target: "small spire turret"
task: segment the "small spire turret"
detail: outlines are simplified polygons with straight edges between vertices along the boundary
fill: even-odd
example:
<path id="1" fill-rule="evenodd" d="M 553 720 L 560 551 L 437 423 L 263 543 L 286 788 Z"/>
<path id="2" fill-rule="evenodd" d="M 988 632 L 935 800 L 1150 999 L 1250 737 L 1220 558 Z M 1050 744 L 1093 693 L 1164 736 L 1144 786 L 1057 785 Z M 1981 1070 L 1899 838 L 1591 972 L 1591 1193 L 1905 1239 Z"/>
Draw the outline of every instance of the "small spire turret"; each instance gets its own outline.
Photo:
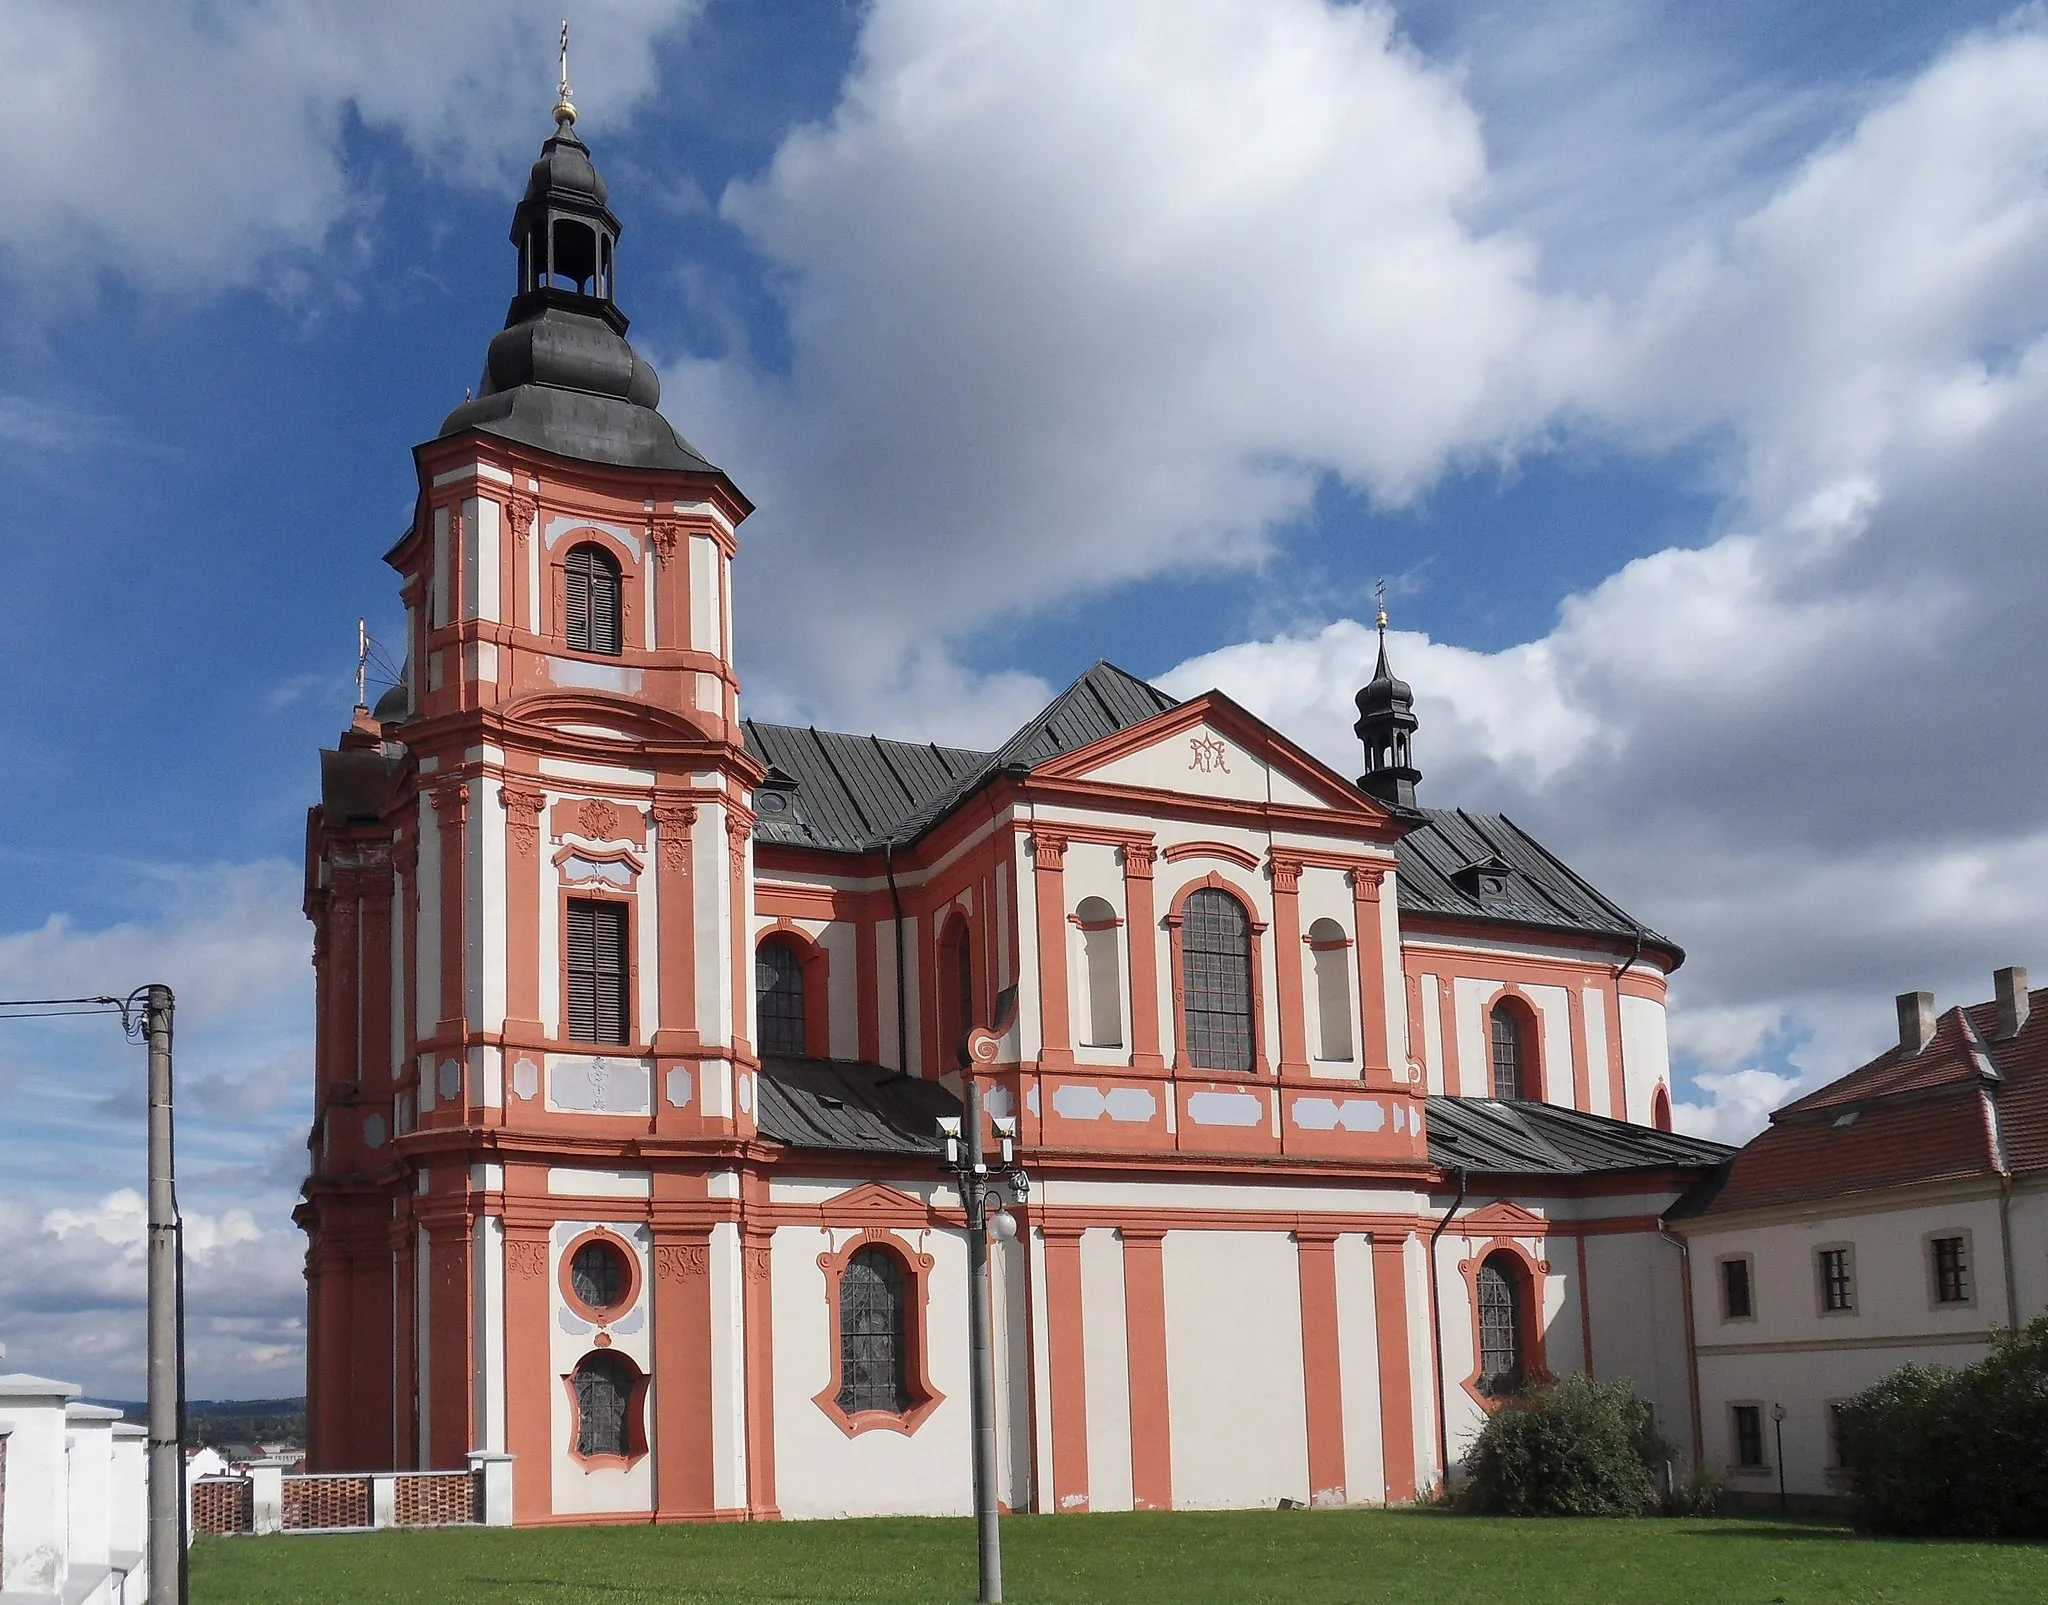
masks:
<path id="1" fill-rule="evenodd" d="M 1422 776 L 1414 766 L 1411 739 L 1418 726 L 1410 686 L 1394 676 L 1389 665 L 1386 636 L 1388 624 L 1382 579 L 1377 588 L 1378 655 L 1373 678 L 1354 700 L 1360 716 L 1353 727 L 1365 750 L 1365 772 L 1357 780 L 1361 790 L 1385 803 L 1406 808 L 1416 807 L 1416 787 Z"/>

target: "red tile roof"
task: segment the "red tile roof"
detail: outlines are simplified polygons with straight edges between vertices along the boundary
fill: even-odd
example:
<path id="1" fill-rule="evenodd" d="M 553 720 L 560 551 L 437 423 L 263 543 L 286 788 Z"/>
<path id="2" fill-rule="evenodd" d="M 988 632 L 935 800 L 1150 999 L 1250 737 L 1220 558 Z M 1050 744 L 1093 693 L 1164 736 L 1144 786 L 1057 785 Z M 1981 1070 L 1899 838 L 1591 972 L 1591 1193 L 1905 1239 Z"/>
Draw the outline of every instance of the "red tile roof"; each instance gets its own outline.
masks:
<path id="1" fill-rule="evenodd" d="M 1997 1008 L 1989 1003 L 1946 1011 L 1926 1049 L 1910 1057 L 1896 1046 L 1850 1073 L 1775 1112 L 1770 1126 L 1734 1155 L 1710 1197 L 1696 1196 L 1681 1213 L 1717 1214 L 1752 1208 L 1821 1201 L 1840 1194 L 1993 1174 L 2000 1168 L 1993 1124 L 2003 1141 L 2005 1165 L 2015 1172 L 2048 1170 L 2048 988 L 2030 994 L 2030 1017 L 2014 1038 L 1996 1041 Z"/>

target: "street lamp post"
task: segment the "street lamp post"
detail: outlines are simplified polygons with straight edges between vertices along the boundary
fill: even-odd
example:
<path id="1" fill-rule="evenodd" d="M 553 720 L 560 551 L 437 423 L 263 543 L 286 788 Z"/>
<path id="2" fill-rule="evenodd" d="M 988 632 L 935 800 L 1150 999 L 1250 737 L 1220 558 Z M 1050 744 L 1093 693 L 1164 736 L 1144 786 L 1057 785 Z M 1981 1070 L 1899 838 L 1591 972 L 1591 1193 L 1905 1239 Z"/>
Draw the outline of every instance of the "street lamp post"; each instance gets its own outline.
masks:
<path id="1" fill-rule="evenodd" d="M 1779 1511 L 1781 1516 L 1788 1514 L 1788 1504 L 1786 1488 L 1786 1476 L 1783 1449 L 1783 1423 L 1788 1413 L 1783 1403 L 1774 1403 L 1770 1409 L 1775 1429 Z"/>
<path id="2" fill-rule="evenodd" d="M 941 1119 L 938 1126 L 945 1145 L 944 1165 L 960 1191 L 965 1217 L 969 1269 L 968 1296 L 974 1499 L 978 1538 L 980 1583 L 978 1599 L 988 1605 L 1003 1599 L 996 1483 L 997 1473 L 988 1237 L 990 1229 L 1004 1242 L 1015 1238 L 1017 1227 L 1002 1195 L 1005 1189 L 1020 1204 L 1029 1194 L 1029 1178 L 1014 1161 L 1017 1127 L 1014 1119 L 998 1119 L 992 1124 L 1000 1146 L 998 1162 L 991 1166 L 984 1152 L 980 1092 L 973 1073 L 974 1065 L 994 1062 L 1000 1034 L 978 1027 L 969 1034 L 963 1056 L 963 1115 Z"/>

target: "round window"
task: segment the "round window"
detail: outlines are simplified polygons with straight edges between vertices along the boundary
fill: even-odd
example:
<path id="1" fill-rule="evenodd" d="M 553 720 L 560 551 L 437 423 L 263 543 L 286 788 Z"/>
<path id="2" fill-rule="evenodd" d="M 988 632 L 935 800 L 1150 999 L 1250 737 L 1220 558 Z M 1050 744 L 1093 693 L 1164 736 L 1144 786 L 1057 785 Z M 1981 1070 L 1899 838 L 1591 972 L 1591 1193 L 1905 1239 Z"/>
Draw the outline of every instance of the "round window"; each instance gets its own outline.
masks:
<path id="1" fill-rule="evenodd" d="M 570 1263 L 570 1281 L 576 1298 L 591 1310 L 606 1312 L 617 1308 L 625 1299 L 631 1284 L 631 1277 L 623 1249 L 616 1243 L 603 1239 L 593 1239 L 577 1249 Z"/>

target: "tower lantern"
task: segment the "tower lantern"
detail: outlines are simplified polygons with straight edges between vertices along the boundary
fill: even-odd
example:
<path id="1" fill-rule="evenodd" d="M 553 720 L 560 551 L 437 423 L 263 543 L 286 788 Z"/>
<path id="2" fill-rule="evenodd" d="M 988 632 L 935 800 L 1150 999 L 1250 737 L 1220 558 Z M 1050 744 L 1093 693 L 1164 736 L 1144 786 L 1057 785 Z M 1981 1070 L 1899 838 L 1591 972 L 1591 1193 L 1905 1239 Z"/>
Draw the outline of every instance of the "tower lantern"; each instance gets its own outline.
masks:
<path id="1" fill-rule="evenodd" d="M 1364 747 L 1365 771 L 1358 779 L 1359 788 L 1380 801 L 1403 808 L 1416 807 L 1416 787 L 1422 776 L 1413 763 L 1412 738 L 1418 726 L 1410 685 L 1394 676 L 1389 665 L 1386 640 L 1387 622 L 1382 584 L 1376 622 L 1379 639 L 1378 657 L 1372 680 L 1355 697 L 1359 716 L 1353 728 Z"/>

